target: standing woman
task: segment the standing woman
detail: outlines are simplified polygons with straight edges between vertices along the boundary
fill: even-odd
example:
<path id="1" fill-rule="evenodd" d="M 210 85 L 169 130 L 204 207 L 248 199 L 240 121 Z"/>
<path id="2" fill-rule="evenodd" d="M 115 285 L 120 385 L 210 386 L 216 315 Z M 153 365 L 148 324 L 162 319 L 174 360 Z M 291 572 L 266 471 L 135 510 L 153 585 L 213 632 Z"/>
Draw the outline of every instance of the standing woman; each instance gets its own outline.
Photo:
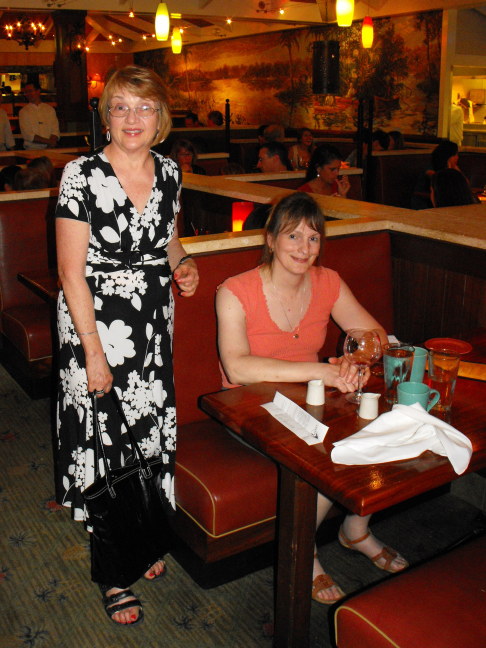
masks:
<path id="1" fill-rule="evenodd" d="M 313 135 L 310 129 L 302 128 L 298 134 L 297 144 L 293 145 L 289 150 L 289 158 L 294 170 L 307 169 L 309 166 L 311 156 L 315 148 L 313 141 Z"/>
<path id="2" fill-rule="evenodd" d="M 171 348 L 173 316 L 172 278 L 177 284 L 182 296 L 192 296 L 198 284 L 197 266 L 186 254 L 179 241 L 175 221 L 179 206 L 181 174 L 176 163 L 150 150 L 167 136 L 171 123 L 165 92 L 159 77 L 150 70 L 133 65 L 115 71 L 108 81 L 100 101 L 100 115 L 107 129 L 108 145 L 100 152 L 88 157 L 81 157 L 67 164 L 62 178 L 56 215 L 58 268 L 62 287 L 58 302 L 59 363 L 60 373 L 57 413 L 56 474 L 56 492 L 58 503 L 71 508 L 72 517 L 91 529 L 81 493 L 95 480 L 93 423 L 90 393 L 96 391 L 99 399 L 99 417 L 110 468 L 120 467 L 131 459 L 131 448 L 111 399 L 103 396 L 115 388 L 129 422 L 146 458 L 162 456 L 166 471 L 163 477 L 166 511 L 174 511 L 174 472 L 176 428 Z M 112 583 L 99 583 L 106 613 L 116 624 L 134 624 L 144 619 L 141 603 L 130 590 L 114 587 Z M 161 557 L 143 576 L 151 581 L 165 573 L 165 564 Z"/>
<path id="3" fill-rule="evenodd" d="M 388 341 L 384 329 L 359 303 L 343 280 L 331 269 L 314 265 L 319 256 L 324 236 L 324 217 L 313 197 L 295 191 L 273 207 L 266 226 L 262 266 L 226 280 L 218 290 L 216 301 L 219 351 L 223 370 L 223 386 L 228 388 L 260 382 L 304 382 L 320 378 L 326 385 L 347 393 L 357 389 L 356 369 L 343 358 L 330 359 L 329 363 L 319 362 L 318 354 L 324 343 L 330 316 L 344 331 L 353 328 L 376 329 L 382 341 Z M 369 517 L 347 514 L 339 532 L 339 541 L 344 547 L 364 553 L 376 567 L 391 572 L 400 571 L 409 565 L 397 551 L 383 545 L 368 529 Z M 324 570 L 320 563 L 315 548 L 311 597 L 320 604 L 332 604 L 344 596 L 342 590 Z M 331 500 L 319 493 L 317 503 L 316 526 L 321 524 L 331 507 Z"/>
<path id="4" fill-rule="evenodd" d="M 335 147 L 328 145 L 320 145 L 313 152 L 306 175 L 306 183 L 297 189 L 301 191 L 331 196 L 346 197 L 350 187 L 348 176 L 339 176 L 342 160 L 340 153 Z"/>

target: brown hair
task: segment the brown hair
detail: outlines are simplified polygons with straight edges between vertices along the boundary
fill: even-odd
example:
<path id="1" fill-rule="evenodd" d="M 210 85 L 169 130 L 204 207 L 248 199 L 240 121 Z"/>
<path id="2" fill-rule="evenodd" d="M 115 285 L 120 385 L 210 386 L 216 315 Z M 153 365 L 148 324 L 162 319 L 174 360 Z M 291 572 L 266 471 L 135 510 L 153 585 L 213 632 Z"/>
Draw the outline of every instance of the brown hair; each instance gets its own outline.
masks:
<path id="1" fill-rule="evenodd" d="M 153 144 L 159 143 L 165 139 L 169 133 L 172 125 L 171 118 L 167 103 L 167 96 L 165 87 L 161 78 L 150 69 L 134 65 L 130 65 L 115 71 L 109 76 L 99 103 L 99 114 L 104 125 L 109 127 L 109 107 L 111 99 L 117 89 L 125 90 L 138 97 L 151 100 L 158 104 L 159 110 L 159 117 L 156 135 Z"/>
<path id="2" fill-rule="evenodd" d="M 321 252 L 325 237 L 325 216 L 316 201 L 309 194 L 302 192 L 295 192 L 285 197 L 275 204 L 271 211 L 266 224 L 265 233 L 265 240 L 261 263 L 268 264 L 272 263 L 273 252 L 270 247 L 268 241 L 269 235 L 273 240 L 281 233 L 290 232 L 294 230 L 302 220 L 311 228 L 321 235 Z"/>
<path id="3" fill-rule="evenodd" d="M 170 153 L 170 157 L 177 162 L 178 155 L 181 150 L 185 150 L 189 151 L 192 155 L 192 165 L 197 161 L 197 152 L 195 147 L 193 143 L 188 139 L 178 139 L 173 142 Z"/>

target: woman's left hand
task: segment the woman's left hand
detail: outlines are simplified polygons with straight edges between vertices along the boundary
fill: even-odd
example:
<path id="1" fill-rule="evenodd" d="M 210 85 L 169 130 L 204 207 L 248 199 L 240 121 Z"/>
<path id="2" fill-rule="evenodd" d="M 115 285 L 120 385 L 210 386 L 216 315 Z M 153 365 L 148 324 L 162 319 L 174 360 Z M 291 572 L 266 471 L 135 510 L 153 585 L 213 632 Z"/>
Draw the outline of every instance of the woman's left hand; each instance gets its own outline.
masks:
<path id="1" fill-rule="evenodd" d="M 340 178 L 337 179 L 338 193 L 339 197 L 346 197 L 348 192 L 350 188 L 350 183 L 347 175 L 345 175 Z"/>
<path id="2" fill-rule="evenodd" d="M 184 263 L 176 267 L 173 274 L 174 279 L 178 286 L 182 297 L 189 297 L 195 294 L 199 281 L 199 277 L 196 263 L 191 258 Z"/>
<path id="3" fill-rule="evenodd" d="M 344 356 L 340 357 L 332 357 L 328 359 L 329 364 L 335 365 L 339 365 L 339 375 L 347 385 L 353 385 L 355 391 L 358 387 L 358 370 L 356 366 L 351 364 Z M 366 384 L 370 376 L 370 371 L 368 366 L 362 373 L 362 387 Z"/>

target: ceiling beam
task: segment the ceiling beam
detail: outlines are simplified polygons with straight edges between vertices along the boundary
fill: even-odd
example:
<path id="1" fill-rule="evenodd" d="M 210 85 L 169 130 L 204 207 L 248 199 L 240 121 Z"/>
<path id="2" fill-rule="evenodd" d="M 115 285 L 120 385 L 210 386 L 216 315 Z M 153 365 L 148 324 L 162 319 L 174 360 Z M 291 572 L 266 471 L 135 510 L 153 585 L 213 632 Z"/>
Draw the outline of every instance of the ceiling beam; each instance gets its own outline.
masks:
<path id="1" fill-rule="evenodd" d="M 86 18 L 86 22 L 95 30 L 98 32 L 108 40 L 112 40 L 108 37 L 114 35 L 114 32 L 111 31 L 108 25 L 108 21 L 103 20 L 101 17 L 94 18 L 88 15 Z M 125 52 L 130 51 L 130 43 L 123 41 L 121 43 L 117 42 L 115 46 Z"/>

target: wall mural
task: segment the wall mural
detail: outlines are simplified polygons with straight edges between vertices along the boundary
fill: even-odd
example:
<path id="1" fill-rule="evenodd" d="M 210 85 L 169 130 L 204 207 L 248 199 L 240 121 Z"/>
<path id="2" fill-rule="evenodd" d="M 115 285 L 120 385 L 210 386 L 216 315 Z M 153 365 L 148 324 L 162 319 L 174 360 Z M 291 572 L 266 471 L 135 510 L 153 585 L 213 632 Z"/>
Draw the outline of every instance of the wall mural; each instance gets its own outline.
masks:
<path id="1" fill-rule="evenodd" d="M 170 50 L 162 49 L 135 54 L 136 63 L 155 69 L 163 77 L 169 88 L 171 109 L 193 109 L 204 123 L 208 111 L 215 109 L 224 111 L 225 99 L 230 98 L 233 124 L 256 124 L 276 122 L 292 127 L 306 126 L 315 129 L 356 130 L 357 99 L 375 97 L 375 127 L 400 130 L 404 133 L 436 134 L 437 128 L 442 11 L 434 11 L 374 20 L 375 37 L 373 47 L 366 51 L 361 44 L 361 23 L 354 23 L 352 27 L 345 29 L 332 25 L 315 28 L 299 29 L 194 45 L 184 46 L 181 55 L 174 55 Z M 312 43 L 317 40 L 336 40 L 340 42 L 340 95 L 312 95 Z"/>

